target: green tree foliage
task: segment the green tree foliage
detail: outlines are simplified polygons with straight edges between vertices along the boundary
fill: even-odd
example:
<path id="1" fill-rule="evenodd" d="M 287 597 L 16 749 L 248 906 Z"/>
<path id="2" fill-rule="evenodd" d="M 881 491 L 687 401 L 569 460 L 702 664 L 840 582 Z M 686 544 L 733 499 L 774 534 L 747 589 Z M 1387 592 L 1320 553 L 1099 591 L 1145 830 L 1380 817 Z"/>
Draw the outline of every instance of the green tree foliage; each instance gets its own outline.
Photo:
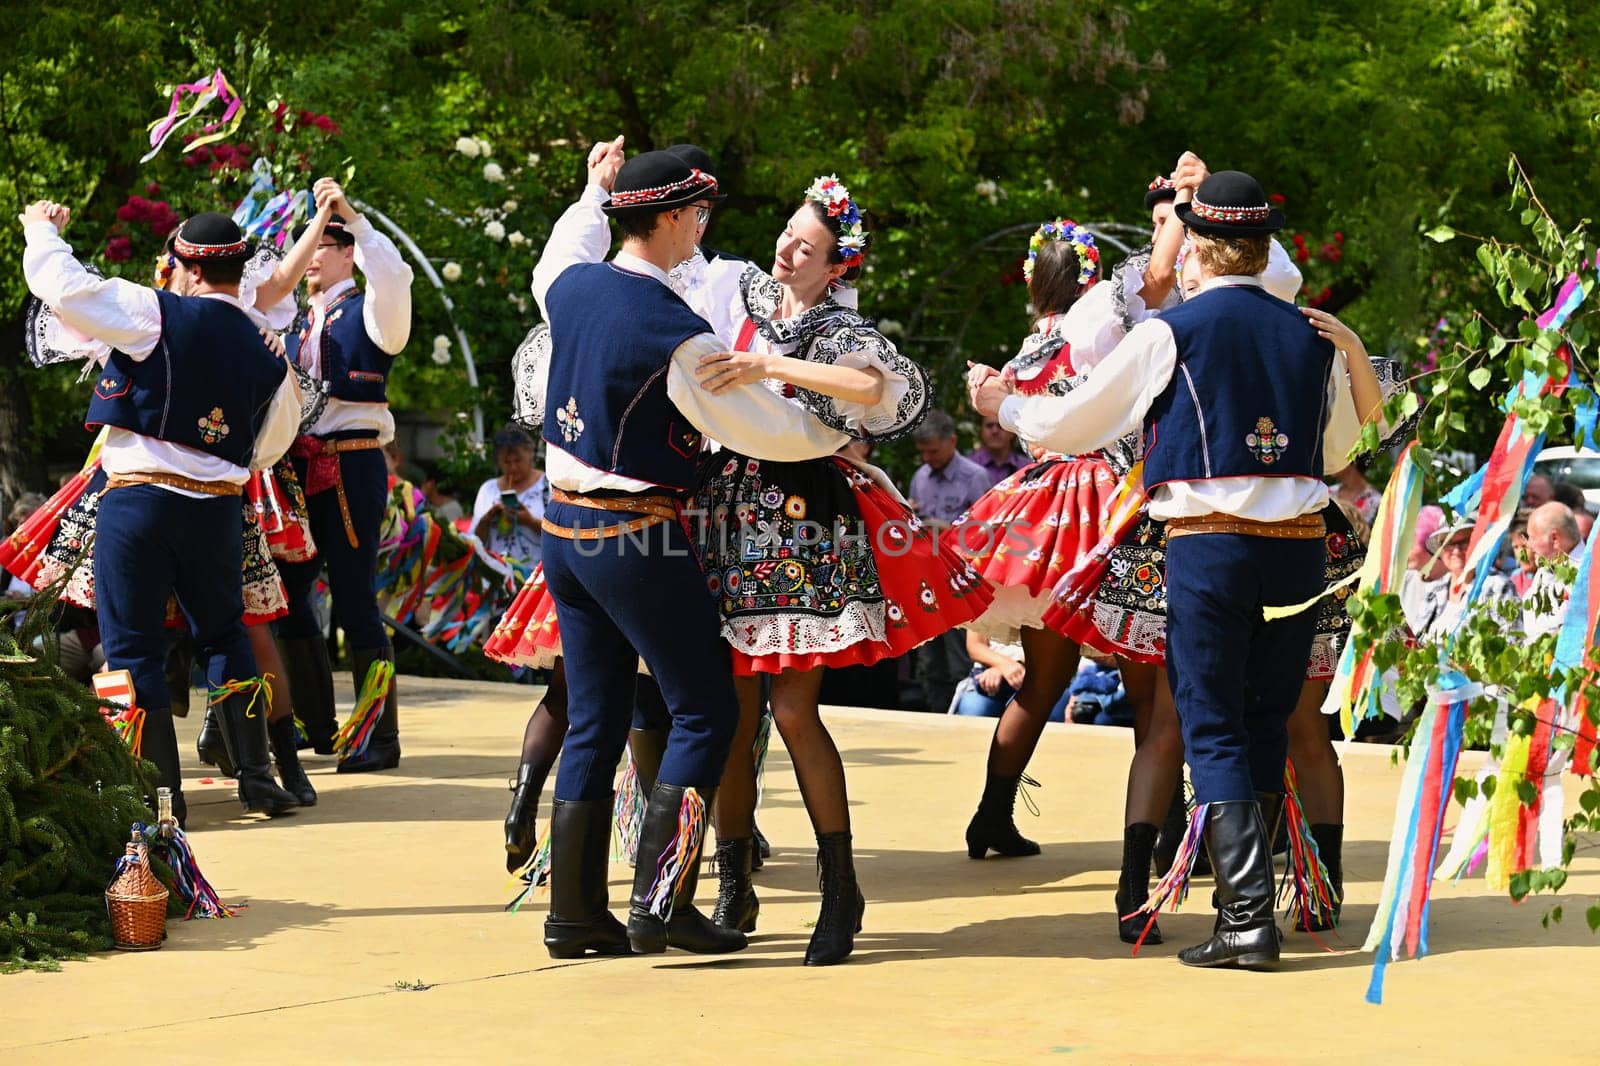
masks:
<path id="1" fill-rule="evenodd" d="M 79 209 L 72 239 L 83 253 L 101 252 L 120 204 L 151 180 L 138 164 L 144 125 L 164 109 L 163 87 L 222 65 L 251 101 L 245 136 L 258 147 L 268 101 L 331 116 L 343 130 L 314 161 L 337 174 L 354 167 L 349 190 L 401 224 L 436 263 L 462 266 L 448 293 L 480 365 L 481 388 L 466 386 L 458 343 L 442 366 L 429 359 L 434 336 L 452 337 L 441 301 L 419 280 L 414 338 L 395 378 L 396 400 L 442 417 L 480 403 L 492 425 L 507 413 L 508 355 L 533 317 L 526 278 L 551 222 L 579 187 L 588 144 L 621 132 L 636 151 L 690 139 L 710 149 L 733 195 L 712 225 L 711 244 L 764 262 L 784 219 L 813 175 L 837 172 L 867 208 L 878 233 L 861 299 L 866 313 L 908 328 L 898 339 L 933 370 L 945 403 L 959 408 L 959 368 L 968 357 L 998 362 L 1028 328 L 1017 268 L 1028 230 L 1049 216 L 1139 223 L 1143 185 L 1191 147 L 1216 167 L 1248 169 L 1284 198 L 1292 229 L 1306 235 L 1307 294 L 1350 319 L 1373 346 L 1425 360 L 1429 345 L 1460 340 L 1456 318 L 1429 341 L 1441 313 L 1474 302 L 1482 284 L 1470 253 L 1419 238 L 1445 215 L 1467 232 L 1510 237 L 1500 161 L 1515 149 L 1559 218 L 1580 215 L 1596 142 L 1597 80 L 1584 48 L 1600 36 L 1600 8 L 1573 0 L 1471 0 L 1373 5 L 1347 0 L 1197 0 L 1180 11 L 1148 0 L 903 0 L 846 5 L 800 0 L 757 5 L 652 2 L 355 0 L 336 9 L 277 10 L 203 1 L 177 10 L 95 2 L 64 7 L 33 0 L 0 11 L 9 59 L 0 75 L 0 196 L 13 206 L 47 193 Z M 24 372 L 10 327 L 0 348 L 0 489 L 34 484 L 41 450 L 66 464 L 81 447 L 72 371 Z M 183 207 L 228 206 L 237 190 L 190 171 Z M 1463 402 L 1464 446 L 1485 452 L 1494 419 Z M 6 320 L 20 313 L 21 278 L 13 271 L 1 281 Z M 0 254 L 17 263 L 19 233 L 0 226 Z M 454 152 L 459 137 L 486 140 L 490 157 Z M 484 180 L 491 160 L 505 180 Z"/>

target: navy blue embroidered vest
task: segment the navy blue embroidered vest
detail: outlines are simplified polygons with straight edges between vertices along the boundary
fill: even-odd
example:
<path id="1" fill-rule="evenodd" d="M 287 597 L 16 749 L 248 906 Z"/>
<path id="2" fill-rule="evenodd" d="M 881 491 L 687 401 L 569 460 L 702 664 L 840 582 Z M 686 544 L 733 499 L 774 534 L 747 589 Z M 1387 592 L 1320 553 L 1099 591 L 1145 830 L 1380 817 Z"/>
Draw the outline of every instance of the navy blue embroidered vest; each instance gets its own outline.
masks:
<path id="1" fill-rule="evenodd" d="M 252 320 L 236 306 L 207 297 L 182 297 L 158 291 L 163 334 L 147 358 L 138 361 L 117 350 L 110 355 L 97 380 L 85 420 L 89 430 L 108 425 L 194 449 L 240 466 L 247 466 L 270 403 L 288 371 L 286 364 L 266 346 Z"/>
<path id="2" fill-rule="evenodd" d="M 687 339 L 713 330 L 673 292 L 654 279 L 605 263 L 576 265 L 563 272 L 546 294 L 552 348 L 547 389 L 543 438 L 591 468 L 683 491 L 693 485 L 702 436 L 667 397 L 667 373 L 672 353 Z"/>
<path id="3" fill-rule="evenodd" d="M 329 395 L 343 401 L 365 403 L 387 403 L 386 381 L 394 358 L 372 341 L 366 330 L 363 314 L 365 293 L 352 287 L 339 295 L 324 310 L 320 352 L 322 378 L 329 382 Z M 291 332 L 287 344 L 289 358 L 298 361 L 300 348 L 309 337 L 310 316 L 303 315 L 297 330 Z"/>
<path id="4" fill-rule="evenodd" d="M 1177 362 L 1171 382 L 1150 408 L 1145 422 L 1145 482 L 1151 487 L 1174 480 L 1194 481 L 1242 476 L 1322 478 L 1323 470 L 1322 439 L 1328 415 L 1326 395 L 1335 350 L 1294 307 L 1251 285 L 1216 287 L 1161 314 L 1176 338 Z"/>

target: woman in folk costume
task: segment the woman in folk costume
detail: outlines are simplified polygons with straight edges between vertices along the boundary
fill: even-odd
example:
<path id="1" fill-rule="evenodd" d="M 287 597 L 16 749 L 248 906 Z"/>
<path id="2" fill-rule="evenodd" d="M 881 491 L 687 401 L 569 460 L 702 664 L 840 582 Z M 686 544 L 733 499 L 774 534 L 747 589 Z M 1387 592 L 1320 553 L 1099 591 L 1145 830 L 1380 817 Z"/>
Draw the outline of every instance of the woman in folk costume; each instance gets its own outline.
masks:
<path id="1" fill-rule="evenodd" d="M 1049 716 L 1077 670 L 1079 645 L 1041 623 L 1056 584 L 1102 540 L 1122 479 L 1128 474 L 1139 448 L 1136 436 L 1090 456 L 1070 457 L 1036 452 L 1037 460 L 998 484 L 957 521 L 950 535 L 984 577 L 998 586 L 994 604 L 972 628 L 981 634 L 1022 644 L 1025 670 L 1021 686 L 998 720 L 988 755 L 984 794 L 965 834 L 970 857 L 982 858 L 991 850 L 1003 856 L 1034 856 L 1041 849 L 1015 828 L 1014 799 Z M 1182 227 L 1160 227 L 1175 192 L 1171 181 L 1157 178 L 1145 200 L 1158 214 L 1153 248 L 1126 261 L 1108 281 L 1100 284 L 1100 253 L 1091 233 L 1067 220 L 1046 223 L 1031 237 L 1024 269 L 1037 327 L 1003 371 L 1022 394 L 1065 395 L 1088 368 L 1102 359 L 1123 335 L 1123 319 L 1136 308 L 1159 307 L 1172 287 Z M 1143 735 L 1156 689 L 1153 671 L 1127 670 L 1124 681 L 1135 707 L 1136 735 Z"/>
<path id="2" fill-rule="evenodd" d="M 293 706 L 270 623 L 288 612 L 283 584 L 272 561 L 281 544 L 299 544 L 301 551 L 315 552 L 305 539 L 296 539 L 294 508 L 284 503 L 299 492 L 285 459 L 270 470 L 252 471 L 246 484 L 242 548 L 243 618 L 251 650 L 263 678 L 269 707 L 269 740 L 284 788 L 304 806 L 316 804 L 316 793 L 298 760 Z M 38 513 L 33 527 L 14 535 L 0 551 L 0 567 L 27 571 L 39 589 L 60 582 L 64 601 L 95 610 L 92 537 L 99 501 L 107 479 L 100 465 L 98 439 L 83 467 Z M 326 206 L 314 217 L 307 235 L 282 255 L 265 245 L 258 247 L 245 266 L 239 285 L 239 301 L 276 353 L 284 354 L 277 333 L 291 324 L 296 313 L 293 293 L 332 209 Z M 30 297 L 26 338 L 32 360 L 39 365 L 74 359 L 101 361 L 110 354 L 109 346 L 72 330 L 51 308 Z M 233 778 L 236 770 L 215 710 L 209 706 L 196 746 L 200 760 Z M 187 278 L 174 251 L 175 234 L 157 260 L 153 287 L 185 295 Z M 177 654 L 169 664 L 169 685 L 175 707 L 187 707 L 189 655 Z M 279 482 L 277 471 L 288 471 L 288 482 Z"/>
<path id="3" fill-rule="evenodd" d="M 855 878 L 845 777 L 840 755 L 817 710 L 823 667 L 866 665 L 899 655 L 982 614 L 990 593 L 963 560 L 925 529 L 877 469 L 836 456 L 797 463 L 770 463 L 725 451 L 705 457 L 692 513 L 709 590 L 718 600 L 741 698 L 741 726 L 717 800 L 718 859 L 722 877 L 714 919 L 732 928 L 754 929 L 759 907 L 749 877 L 756 846 L 752 836 L 755 784 L 752 744 L 759 716 L 760 674 L 773 675 L 770 701 L 818 840 L 821 911 L 804 960 L 809 965 L 835 964 L 850 955 L 865 903 Z M 814 181 L 778 239 L 771 275 L 753 265 L 712 262 L 700 309 L 720 337 L 733 339 L 736 351 L 713 357 L 703 381 L 713 394 L 743 382 L 762 381 L 810 411 L 820 422 L 861 441 L 880 442 L 910 433 L 924 416 L 930 399 L 926 375 L 867 322 L 833 295 L 836 287 L 857 277 L 870 240 L 859 207 L 836 177 Z"/>

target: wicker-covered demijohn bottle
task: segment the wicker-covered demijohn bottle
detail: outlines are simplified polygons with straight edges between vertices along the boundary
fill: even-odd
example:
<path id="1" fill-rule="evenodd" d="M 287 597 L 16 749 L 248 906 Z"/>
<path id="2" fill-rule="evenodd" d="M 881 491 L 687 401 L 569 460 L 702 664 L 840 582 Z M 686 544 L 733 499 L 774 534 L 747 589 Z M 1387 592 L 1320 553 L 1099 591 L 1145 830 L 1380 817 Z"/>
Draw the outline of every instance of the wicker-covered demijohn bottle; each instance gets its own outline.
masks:
<path id="1" fill-rule="evenodd" d="M 152 950 L 161 947 L 165 934 L 168 892 L 150 870 L 147 845 L 136 831 L 117 864 L 114 877 L 105 894 L 115 947 L 120 950 Z"/>

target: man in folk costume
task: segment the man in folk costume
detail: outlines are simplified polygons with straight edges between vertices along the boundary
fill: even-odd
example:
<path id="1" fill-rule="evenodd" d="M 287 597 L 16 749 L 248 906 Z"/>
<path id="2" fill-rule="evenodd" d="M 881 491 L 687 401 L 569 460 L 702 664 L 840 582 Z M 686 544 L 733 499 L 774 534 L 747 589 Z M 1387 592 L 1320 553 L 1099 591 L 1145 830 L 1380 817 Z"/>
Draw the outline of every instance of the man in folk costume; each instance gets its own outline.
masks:
<path id="1" fill-rule="evenodd" d="M 394 438 L 394 420 L 387 403 L 386 384 L 393 360 L 406 345 L 411 327 L 411 270 L 393 243 L 350 207 L 339 184 L 324 177 L 313 188 L 319 206 L 331 201 L 334 211 L 306 274 L 310 309 L 288 343 L 289 355 L 326 393 L 326 402 L 308 433 L 295 441 L 291 454 L 307 498 L 308 518 L 319 553 L 314 561 L 278 563 L 287 589 L 290 614 L 276 624 L 297 714 L 305 722 L 312 747 L 323 755 L 334 752 L 335 700 L 326 643 L 311 603 L 312 589 L 325 563 L 335 616 L 349 643 L 358 714 L 337 768 L 340 773 L 390 769 L 398 765 L 400 754 L 392 646 L 383 625 L 374 588 L 377 548 L 388 495 L 388 475 L 382 447 Z M 357 287 L 352 274 L 359 266 L 366 279 L 366 291 Z"/>
<path id="2" fill-rule="evenodd" d="M 299 804 L 271 779 L 267 708 L 242 620 L 242 488 L 251 471 L 270 467 L 289 447 L 299 417 L 300 392 L 285 362 L 271 351 L 238 301 L 239 280 L 251 250 L 231 218 L 214 212 L 195 215 L 180 227 L 173 245 L 189 296 L 90 275 L 59 234 L 71 216 L 62 205 L 40 201 L 24 210 L 26 280 L 32 292 L 73 329 L 113 346 L 95 384 L 86 419 L 89 428 L 110 427 L 100 457 L 108 478 L 95 521 L 94 572 L 99 628 L 108 668 L 130 671 L 137 705 L 144 711 L 143 754 L 156 764 L 181 823 L 186 813 L 165 665 L 167 603 L 174 593 L 207 666 L 208 682 L 238 779 L 238 795 L 246 811 L 279 814 Z"/>
<path id="3" fill-rule="evenodd" d="M 705 820 L 739 720 L 729 648 L 720 633 L 717 610 L 678 518 L 684 493 L 692 487 L 704 434 L 744 452 L 791 462 L 832 453 L 846 438 L 756 382 L 714 397 L 695 382 L 699 361 L 724 349 L 709 327 L 668 286 L 668 271 L 693 255 L 699 222 L 719 197 L 716 178 L 667 151 L 646 152 L 620 165 L 603 208 L 624 235 L 621 250 L 609 263 L 564 251 L 561 223 L 534 273 L 533 290 L 550 326 L 552 344 L 544 430 L 553 495 L 545 516 L 544 566 L 565 648 L 570 723 L 556 784 L 551 833 L 551 903 L 544 940 L 552 957 L 659 952 L 670 946 L 701 953 L 734 952 L 747 944 L 743 933 L 718 927 L 693 906 Z M 607 872 L 614 773 L 631 725 L 637 662 L 642 657 L 658 683 L 672 724 L 640 832 L 637 870 L 626 928 L 608 911 Z M 622 155 L 597 145 L 601 165 L 618 166 Z"/>
<path id="4" fill-rule="evenodd" d="M 1024 437 L 1067 454 L 1082 454 L 1143 426 L 1151 515 L 1169 522 L 1167 666 L 1198 802 L 1191 833 L 1201 832 L 1216 875 L 1217 927 L 1212 938 L 1179 954 L 1186 965 L 1273 968 L 1280 959 L 1270 842 L 1282 812 L 1288 719 L 1297 701 L 1314 634 L 1316 611 L 1264 622 L 1263 607 L 1303 602 L 1321 591 L 1325 555 L 1321 512 L 1330 494 L 1321 477 L 1343 466 L 1360 433 L 1344 361 L 1298 310 L 1265 292 L 1258 276 L 1267 264 L 1269 236 L 1284 224 L 1255 179 L 1239 171 L 1211 174 L 1176 212 L 1195 244 L 1184 270 L 1199 269 L 1202 284 L 1190 300 L 1134 328 L 1078 389 L 1063 397 L 1021 397 L 999 376 L 977 375 L 972 382 L 975 405 Z"/>

